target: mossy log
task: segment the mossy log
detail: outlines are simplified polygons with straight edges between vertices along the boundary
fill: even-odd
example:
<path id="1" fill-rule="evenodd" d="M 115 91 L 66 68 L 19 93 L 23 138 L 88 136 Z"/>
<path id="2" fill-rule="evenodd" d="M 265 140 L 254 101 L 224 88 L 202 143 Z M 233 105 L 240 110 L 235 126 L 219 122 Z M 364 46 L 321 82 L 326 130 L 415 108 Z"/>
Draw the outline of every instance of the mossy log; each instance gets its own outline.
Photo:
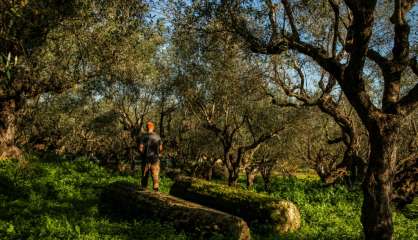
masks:
<path id="1" fill-rule="evenodd" d="M 100 212 L 116 217 L 128 219 L 149 218 L 165 223 L 169 223 L 175 227 L 177 231 L 183 231 L 188 233 L 195 239 L 208 239 L 214 236 L 221 236 L 226 239 L 235 239 L 246 240 L 250 239 L 250 234 L 249 229 L 245 221 L 238 217 L 194 203 L 162 193 L 136 190 L 136 185 L 126 182 L 116 182 L 106 187 L 101 194 L 101 201 Z"/>
<path id="2" fill-rule="evenodd" d="M 296 205 L 289 201 L 279 200 L 268 195 L 247 191 L 245 190 L 214 183 L 199 179 L 181 176 L 177 176 L 173 185 L 170 190 L 170 194 L 180 198 L 201 204 L 210 207 L 241 217 L 247 222 L 253 224 L 270 224 L 277 233 L 282 234 L 297 230 L 300 226 L 301 220 L 300 213 Z"/>

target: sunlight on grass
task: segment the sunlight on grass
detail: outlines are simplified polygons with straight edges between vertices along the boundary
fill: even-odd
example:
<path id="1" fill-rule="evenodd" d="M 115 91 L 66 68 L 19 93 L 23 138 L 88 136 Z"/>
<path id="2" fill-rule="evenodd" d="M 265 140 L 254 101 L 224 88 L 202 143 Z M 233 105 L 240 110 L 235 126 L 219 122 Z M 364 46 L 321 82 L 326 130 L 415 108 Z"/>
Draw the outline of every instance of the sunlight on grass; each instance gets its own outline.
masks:
<path id="1" fill-rule="evenodd" d="M 33 158 L 23 169 L 18 161 L 0 161 L 0 239 L 189 239 L 184 233 L 177 233 L 173 227 L 149 220 L 135 221 L 114 220 L 101 215 L 98 210 L 98 197 L 103 187 L 112 182 L 122 180 L 134 183 L 139 183 L 139 172 L 134 176 L 124 174 L 112 173 L 85 159 L 81 158 L 74 161 L 43 162 Z M 287 178 L 275 177 L 272 184 L 273 192 L 270 197 L 290 200 L 297 204 L 301 211 L 302 217 L 302 226 L 299 231 L 283 236 L 274 236 L 266 226 L 252 226 L 253 239 L 362 239 L 362 230 L 360 220 L 360 212 L 362 197 L 359 189 L 351 191 L 342 186 L 330 187 L 325 187 L 310 174 L 301 174 L 296 178 Z M 395 239 L 418 239 L 418 201 L 417 199 L 402 212 L 394 212 Z M 161 180 L 161 191 L 168 193 L 173 181 L 163 176 Z M 256 178 L 255 185 L 255 191 L 263 192 L 263 186 L 261 178 Z M 239 182 L 243 184 L 243 178 Z"/>
<path id="2" fill-rule="evenodd" d="M 107 184 L 123 179 L 132 182 L 137 182 L 140 176 L 125 176 L 117 174 L 111 174 L 104 169 L 89 161 L 81 158 L 73 162 L 47 163 L 33 160 L 25 171 L 21 171 L 17 161 L 0 161 L 0 221 L 0 239 L 187 239 L 184 234 L 176 232 L 172 227 L 148 220 L 131 222 L 127 221 L 115 221 L 99 214 L 98 207 L 98 198 L 101 188 Z M 163 191 L 168 191 L 167 179 L 163 177 L 161 185 Z"/>

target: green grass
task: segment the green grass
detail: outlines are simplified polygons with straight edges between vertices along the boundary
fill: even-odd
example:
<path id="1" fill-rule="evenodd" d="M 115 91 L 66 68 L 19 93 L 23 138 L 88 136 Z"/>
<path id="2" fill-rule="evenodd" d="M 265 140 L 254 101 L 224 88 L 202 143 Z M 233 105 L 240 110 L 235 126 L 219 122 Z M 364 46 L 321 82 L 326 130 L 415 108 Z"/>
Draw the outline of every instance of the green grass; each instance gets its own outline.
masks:
<path id="1" fill-rule="evenodd" d="M 191 239 L 183 233 L 177 233 L 173 227 L 146 219 L 139 221 L 130 221 L 114 220 L 100 214 L 98 210 L 98 197 L 103 187 L 112 182 L 122 180 L 132 182 L 139 182 L 139 176 L 122 175 L 110 172 L 85 159 L 81 158 L 74 161 L 58 161 L 48 162 L 31 159 L 27 162 L 23 161 L 0 161 L 0 239 Z M 362 197 L 360 191 L 350 191 L 346 188 L 341 186 L 333 187 L 323 187 L 315 178 L 291 179 L 275 177 L 272 187 L 274 191 L 271 196 L 280 199 L 287 199 L 293 201 L 299 206 L 302 216 L 302 227 L 298 232 L 283 236 L 274 236 L 266 226 L 252 226 L 253 239 L 362 239 L 362 230 L 360 222 L 360 212 Z M 418 239 L 418 199 L 410 205 L 401 213 L 394 211 L 395 239 Z M 172 183 L 168 178 L 162 177 L 160 190 L 167 193 Z M 262 191 L 262 180 L 256 179 L 255 191 Z"/>
<path id="2" fill-rule="evenodd" d="M 402 212 L 404 215 L 411 219 L 418 219 L 418 198 L 415 198 L 412 204 L 408 205 Z"/>
<path id="3" fill-rule="evenodd" d="M 16 161 L 0 161 L 0 239 L 187 239 L 184 234 L 176 232 L 172 227 L 148 220 L 131 222 L 127 221 L 114 221 L 99 214 L 98 209 L 98 196 L 102 187 L 109 183 L 123 179 L 132 182 L 138 181 L 138 176 L 122 176 L 110 173 L 93 163 L 81 158 L 73 162 L 47 163 L 31 159 L 29 164 Z M 170 183 L 167 179 L 163 177 L 161 189 L 167 192 Z"/>
<path id="4" fill-rule="evenodd" d="M 317 180 L 310 179 L 284 178 L 276 177 L 273 183 L 274 192 L 271 194 L 279 199 L 287 199 L 297 204 L 300 209 L 302 217 L 302 225 L 300 230 L 286 236 L 274 236 L 267 234 L 255 236 L 259 239 L 354 239 L 363 239 L 362 226 L 360 222 L 360 215 L 362 200 L 362 195 L 359 189 L 352 191 L 343 186 L 329 187 L 325 187 Z M 408 214 L 411 215 L 413 209 L 408 209 L 403 213 L 393 211 L 394 221 L 394 239 L 418 239 L 418 220 L 417 215 L 407 218 Z M 262 191 L 262 184 L 260 178 L 255 185 L 255 191 Z M 417 204 L 418 202 L 416 198 L 415 205 L 415 215 L 417 212 Z M 411 204 L 408 208 L 413 208 Z"/>

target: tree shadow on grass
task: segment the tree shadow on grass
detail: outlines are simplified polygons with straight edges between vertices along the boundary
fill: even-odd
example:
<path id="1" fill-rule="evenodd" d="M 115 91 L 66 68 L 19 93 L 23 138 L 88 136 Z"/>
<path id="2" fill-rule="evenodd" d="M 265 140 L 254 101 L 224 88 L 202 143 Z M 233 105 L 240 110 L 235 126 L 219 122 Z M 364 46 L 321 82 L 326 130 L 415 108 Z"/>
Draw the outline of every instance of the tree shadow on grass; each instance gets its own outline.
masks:
<path id="1" fill-rule="evenodd" d="M 0 195 L 3 195 L 8 201 L 12 201 L 18 199 L 28 199 L 30 190 L 26 187 L 16 183 L 16 181 L 7 176 L 4 176 L 0 175 Z"/>

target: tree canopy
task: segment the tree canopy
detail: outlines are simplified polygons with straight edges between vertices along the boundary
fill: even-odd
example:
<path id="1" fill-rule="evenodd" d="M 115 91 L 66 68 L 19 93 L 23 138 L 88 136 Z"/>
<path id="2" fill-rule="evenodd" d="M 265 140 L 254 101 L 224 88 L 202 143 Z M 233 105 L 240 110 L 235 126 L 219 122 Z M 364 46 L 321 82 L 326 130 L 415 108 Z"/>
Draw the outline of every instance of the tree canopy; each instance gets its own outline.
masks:
<path id="1" fill-rule="evenodd" d="M 42 1 L 22 0 L 16 1 L 0 0 L 0 158 L 20 157 L 25 154 L 54 155 L 69 159 L 84 156 L 117 170 L 128 164 L 133 171 L 139 156 L 138 148 L 146 120 L 153 120 L 165 146 L 164 157 L 167 168 L 174 168 L 188 175 L 209 179 L 221 177 L 230 185 L 236 185 L 240 175 L 245 175 L 248 189 L 252 188 L 255 175 L 261 174 L 266 192 L 271 190 L 271 177 L 275 174 L 289 176 L 302 169 L 314 171 L 326 187 L 341 183 L 353 189 L 361 184 L 364 197 L 361 220 L 366 239 L 392 239 L 393 230 L 391 205 L 401 209 L 413 201 L 418 191 L 418 133 L 417 129 L 418 83 L 417 47 L 418 41 L 417 6 L 414 0 L 372 1 L 338 0 L 276 0 L 256 1 L 248 0 L 162 1 L 52 0 Z"/>

